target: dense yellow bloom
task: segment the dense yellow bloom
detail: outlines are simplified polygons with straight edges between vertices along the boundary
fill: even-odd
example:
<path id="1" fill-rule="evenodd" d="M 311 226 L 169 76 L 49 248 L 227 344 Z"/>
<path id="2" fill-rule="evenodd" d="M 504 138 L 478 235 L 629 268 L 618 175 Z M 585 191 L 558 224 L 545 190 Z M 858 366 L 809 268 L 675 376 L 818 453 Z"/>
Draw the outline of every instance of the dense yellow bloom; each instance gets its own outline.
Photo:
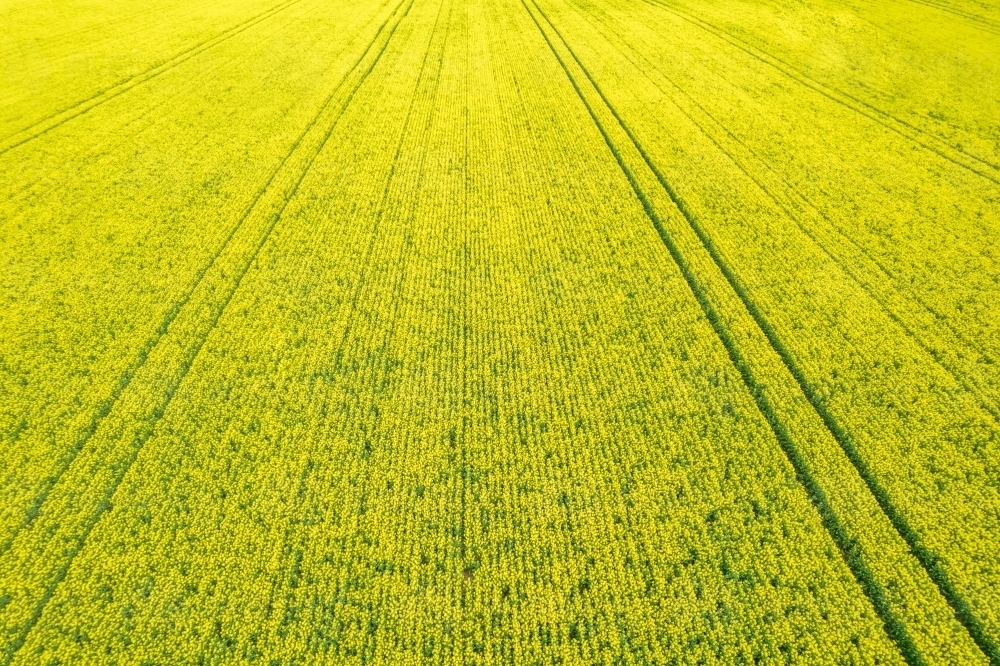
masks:
<path id="1" fill-rule="evenodd" d="M 106 663 L 662 664 L 671 663 L 988 663 L 1000 660 L 1000 436 L 1000 256 L 1000 95 L 994 95 L 1000 19 L 973 2 L 860 4 L 683 0 L 299 0 L 19 3 L 0 11 L 0 663 Z"/>

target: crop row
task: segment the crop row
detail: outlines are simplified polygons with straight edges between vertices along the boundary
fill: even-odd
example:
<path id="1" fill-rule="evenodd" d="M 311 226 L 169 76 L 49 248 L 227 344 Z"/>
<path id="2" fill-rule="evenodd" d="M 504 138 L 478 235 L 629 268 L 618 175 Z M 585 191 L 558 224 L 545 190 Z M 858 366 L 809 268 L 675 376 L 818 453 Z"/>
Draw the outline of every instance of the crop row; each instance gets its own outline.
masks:
<path id="1" fill-rule="evenodd" d="M 91 658 L 167 661 L 354 659 L 389 663 L 664 662 L 678 657 L 726 662 L 791 659 L 901 662 L 900 655 L 731 359 L 527 7 L 511 0 L 419 2 L 384 9 L 368 32 L 372 55 L 361 57 L 315 120 L 302 112 L 290 156 L 222 218 L 250 209 L 114 404 L 0 560 L 5 648 L 16 663 Z M 249 61 L 222 62 L 207 76 L 245 79 Z M 41 485 L 49 470 L 28 465 L 17 477 Z M 178 261 L 192 251 L 165 245 L 156 256 Z M 203 230 L 170 227 L 212 248 Z M 148 314 L 151 305 L 125 300 L 120 306 Z M 115 312 L 111 301 L 96 301 L 93 312 Z"/>
<path id="2" fill-rule="evenodd" d="M 554 21 L 562 26 L 633 134 L 624 141 L 634 141 L 675 200 L 735 290 L 792 377 L 762 371 L 762 379 L 795 384 L 822 420 L 824 447 L 857 470 L 854 474 L 838 471 L 820 485 L 835 496 L 842 480 L 860 477 L 864 494 L 878 501 L 874 521 L 888 525 L 906 542 L 901 557 L 910 549 L 953 610 L 986 654 L 996 656 L 996 604 L 989 591 L 995 518 L 994 469 L 990 453 L 996 446 L 996 422 L 990 410 L 991 393 L 975 380 L 991 381 L 985 373 L 963 381 L 962 369 L 952 371 L 937 355 L 946 333 L 931 337 L 893 313 L 913 295 L 883 280 L 880 290 L 871 289 L 852 267 L 838 261 L 838 248 L 829 246 L 833 233 L 811 227 L 823 216 L 801 217 L 780 190 L 764 165 L 777 163 L 776 171 L 797 159 L 822 164 L 823 156 L 807 152 L 772 163 L 746 158 L 762 148 L 757 127 L 748 137 L 741 130 L 749 118 L 758 118 L 770 108 L 744 93 L 739 117 L 719 113 L 719 107 L 734 103 L 740 88 L 768 90 L 767 105 L 785 83 L 774 71 L 736 51 L 729 60 L 724 49 L 701 55 L 694 40 L 691 48 L 662 46 L 653 36 L 669 32 L 665 25 L 653 33 L 656 10 L 648 23 L 615 7 L 592 7 L 580 13 L 555 2 Z M 843 116 L 843 109 L 828 98 L 800 88 L 797 103 L 785 105 L 784 124 L 800 122 L 799 117 L 820 123 Z M 925 600 L 909 607 L 922 609 L 909 616 L 923 653 L 934 654 L 942 645 L 940 617 L 932 621 L 923 614 L 930 594 L 913 592 Z M 878 538 L 869 541 L 869 558 L 876 569 L 886 562 Z M 871 528 L 864 511 L 845 520 L 863 533 Z M 894 565 L 882 573 L 886 590 L 898 587 Z M 937 166 L 956 179 L 975 178 L 956 167 Z M 690 38 L 672 22 L 671 38 L 687 43 Z M 893 187 L 902 175 L 898 171 L 876 181 Z M 940 158 L 929 151 L 916 161 L 917 168 Z M 809 419 L 793 416 L 789 422 L 803 425 Z M 852 135 L 844 130 L 835 136 L 846 142 Z M 918 311 L 922 304 L 911 299 L 908 306 Z M 802 130 L 797 141 L 815 136 Z M 945 189 L 948 180 L 930 185 Z M 858 504 L 845 495 L 846 507 Z M 964 341 L 950 340 L 961 351 Z M 695 271 L 710 276 L 710 267 Z M 727 84 L 726 92 L 710 88 Z M 878 301 L 888 293 L 889 304 Z"/>

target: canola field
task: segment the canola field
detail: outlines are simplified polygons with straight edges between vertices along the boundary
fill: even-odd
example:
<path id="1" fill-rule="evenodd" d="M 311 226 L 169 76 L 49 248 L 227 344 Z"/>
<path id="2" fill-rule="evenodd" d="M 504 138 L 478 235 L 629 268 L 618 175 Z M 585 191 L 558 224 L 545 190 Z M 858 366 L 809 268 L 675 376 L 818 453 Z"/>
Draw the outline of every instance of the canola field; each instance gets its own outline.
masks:
<path id="1" fill-rule="evenodd" d="M 210 664 L 660 665 L 673 664 L 1000 664 L 1000 4 L 978 0 L 0 0 L 0 664 Z"/>

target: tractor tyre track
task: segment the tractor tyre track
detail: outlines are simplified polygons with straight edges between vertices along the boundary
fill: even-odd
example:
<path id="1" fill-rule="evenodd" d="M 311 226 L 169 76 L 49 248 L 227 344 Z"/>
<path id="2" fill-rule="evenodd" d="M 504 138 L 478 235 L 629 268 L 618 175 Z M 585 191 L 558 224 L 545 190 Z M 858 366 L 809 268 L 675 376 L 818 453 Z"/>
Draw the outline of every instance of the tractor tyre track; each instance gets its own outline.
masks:
<path id="1" fill-rule="evenodd" d="M 1000 406 L 967 381 L 962 372 L 945 363 L 911 327 L 852 269 L 823 242 L 816 235 L 790 207 L 785 203 L 730 150 L 723 146 L 716 136 L 689 112 L 676 103 L 675 107 L 723 154 L 749 179 L 835 264 L 840 267 L 919 348 L 940 368 L 976 400 L 977 405 L 1000 426 Z M 969 340 L 948 320 L 925 302 L 918 293 L 909 288 L 888 270 L 863 247 L 852 239 L 808 198 L 796 191 L 787 180 L 780 176 L 787 198 L 797 199 L 877 269 L 883 279 L 892 284 L 901 296 L 911 299 L 928 314 L 947 328 L 953 343 L 957 343 L 985 358 L 990 355 L 977 344 Z M 753 158 L 763 163 L 762 158 L 720 122 L 686 91 L 653 63 L 647 60 L 647 65 L 659 74 L 678 92 L 685 96 L 701 112 Z M 617 44 L 616 48 L 639 72 L 644 70 Z M 612 39 L 585 16 L 587 20 L 612 44 Z M 669 93 L 654 81 L 656 88 L 669 98 Z"/>
<path id="2" fill-rule="evenodd" d="M 855 468 L 879 506 L 951 607 L 957 620 L 963 625 L 979 648 L 994 666 L 1000 665 L 1000 652 L 940 564 L 940 558 L 927 549 L 870 469 L 850 437 L 831 415 L 771 326 L 686 205 L 652 161 L 635 136 L 545 13 L 531 0 L 536 9 L 559 37 L 604 104 L 694 232 L 714 262 L 798 385 L 800 390 Z M 892 611 L 885 593 L 861 558 L 856 555 L 855 545 L 834 513 L 822 489 L 812 476 L 807 465 L 752 372 L 701 285 L 669 234 L 634 175 L 541 25 L 532 13 L 533 19 L 594 121 L 690 287 L 787 455 L 799 480 L 809 495 L 850 568 L 903 656 L 911 664 L 925 663 L 905 628 Z"/>
<path id="3" fill-rule="evenodd" d="M 175 68 L 186 61 L 220 44 L 263 21 L 302 1 L 303 0 L 287 0 L 218 35 L 174 56 L 168 60 L 126 80 L 112 87 L 108 88 L 57 112 L 3 139 L 0 143 L 0 156 L 45 134 L 142 84 L 155 78 Z"/>
<path id="4" fill-rule="evenodd" d="M 642 0 L 648 4 L 661 9 L 713 35 L 761 62 L 777 70 L 789 78 L 838 104 L 859 114 L 948 161 L 995 184 L 1000 185 L 1000 165 L 953 147 L 942 139 L 853 96 L 819 82 L 780 59 L 703 20 L 660 0 Z"/>
<path id="5" fill-rule="evenodd" d="M 112 505 L 112 501 L 124 478 L 135 462 L 172 400 L 177 391 L 242 282 L 260 251 L 265 244 L 322 149 L 326 144 L 353 98 L 383 55 L 400 23 L 406 18 L 415 0 L 410 1 L 390 30 L 381 47 L 341 105 L 332 123 L 316 150 L 307 160 L 291 191 L 286 197 L 278 212 L 272 215 L 264 233 L 243 265 L 223 300 L 214 309 L 214 313 L 205 331 L 188 350 L 171 385 L 167 387 L 162 402 L 153 410 L 148 423 L 133 440 L 131 453 L 116 474 L 64 563 L 59 569 L 19 634 L 4 655 L 3 664 L 10 664 L 39 620 L 45 608 L 66 576 L 76 557 L 83 548 L 94 528 Z M 403 5 L 402 1 L 382 26 L 374 39 L 342 81 L 341 85 L 354 72 L 379 40 L 385 28 Z M 335 90 L 302 137 L 314 126 L 329 103 L 337 95 Z M 294 153 L 293 149 L 282 164 Z M 251 210 L 261 198 L 259 196 Z"/>
<path id="6" fill-rule="evenodd" d="M 134 361 L 120 378 L 111 395 L 100 403 L 96 412 L 55 472 L 46 482 L 41 492 L 32 502 L 23 521 L 0 546 L 0 558 L 10 549 L 20 532 L 31 525 L 38 515 L 50 492 L 70 467 L 75 459 L 94 435 L 99 425 L 110 413 L 127 389 L 137 372 L 143 368 L 152 352 L 166 336 L 171 325 L 188 303 L 209 272 L 230 245 L 251 214 L 295 153 L 303 141 L 319 120 L 346 80 L 358 66 L 396 12 L 402 5 L 402 1 L 379 28 L 374 39 L 348 71 L 324 102 L 315 116 L 292 144 L 289 150 L 256 193 L 248 206 L 229 231 L 218 248 L 196 273 L 190 286 L 178 301 L 171 306 L 152 336 L 140 349 Z"/>
<path id="7" fill-rule="evenodd" d="M 745 385 L 792 465 L 797 481 L 803 486 L 846 563 L 902 655 L 911 666 L 920 665 L 925 663 L 905 629 L 891 611 L 885 594 L 864 562 L 856 553 L 849 537 L 834 513 L 824 493 L 812 476 L 804 459 L 798 452 L 787 429 L 778 416 L 715 308 L 711 303 L 705 290 L 670 235 L 638 181 L 572 75 L 547 34 L 526 4 L 527 0 L 522 0 L 576 92 L 592 119 L 659 235 L 726 351 L 730 361 L 740 374 Z M 535 5 L 537 11 L 552 25 L 543 12 Z"/>

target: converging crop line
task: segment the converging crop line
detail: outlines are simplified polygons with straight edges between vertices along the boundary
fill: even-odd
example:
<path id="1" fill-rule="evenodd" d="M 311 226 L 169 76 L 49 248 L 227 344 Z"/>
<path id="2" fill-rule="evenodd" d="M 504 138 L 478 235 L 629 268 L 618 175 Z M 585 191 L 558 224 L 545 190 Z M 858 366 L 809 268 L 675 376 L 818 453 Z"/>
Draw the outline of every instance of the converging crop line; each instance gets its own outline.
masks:
<path id="1" fill-rule="evenodd" d="M 902 655 L 911 666 L 918 666 L 925 663 L 912 639 L 903 625 L 891 610 L 887 597 L 836 516 L 822 489 L 813 477 L 806 462 L 795 446 L 790 435 L 767 398 L 763 388 L 757 381 L 707 294 L 672 238 L 602 123 L 537 19 L 527 6 L 526 0 L 522 0 L 601 134 L 685 280 L 752 396 L 790 462 L 797 479 L 806 491 L 846 563 L 882 622 L 888 635 L 896 644 Z M 533 5 L 559 37 L 575 60 L 576 56 L 543 11 L 532 1 Z"/>
<path id="2" fill-rule="evenodd" d="M 926 342 L 887 305 L 859 275 L 829 249 L 789 206 L 783 202 L 729 150 L 700 122 L 679 105 L 674 105 L 686 117 L 744 174 L 781 210 L 796 224 L 799 228 L 829 259 L 843 270 L 917 346 L 926 353 L 931 360 L 972 396 L 981 408 L 1000 425 L 1000 411 L 993 401 L 985 396 L 961 376 L 961 372 L 944 363 L 931 349 Z M 784 177 L 779 176 L 787 191 L 787 196 L 798 199 L 819 217 L 844 240 L 875 266 L 885 279 L 903 290 L 930 315 L 943 324 L 956 342 L 961 344 L 983 356 L 989 356 L 979 345 L 969 340 L 949 321 L 941 317 L 937 311 L 925 303 L 921 296 L 894 277 L 879 260 L 871 256 L 868 250 L 846 235 L 829 217 L 804 195 L 794 190 Z M 705 108 L 670 77 L 659 69 L 654 62 L 649 65 L 665 79 L 736 143 L 755 159 L 760 159 L 755 152 L 721 123 Z M 619 48 L 619 52 L 634 65 L 639 66 Z M 659 85 L 654 83 L 661 92 L 667 93 Z"/>
<path id="3" fill-rule="evenodd" d="M 696 235 L 799 386 L 802 392 L 856 469 L 882 510 L 952 608 L 956 618 L 966 629 L 977 645 L 994 666 L 1000 666 L 1000 651 L 985 631 L 969 605 L 950 581 L 937 556 L 922 544 L 919 536 L 893 504 L 889 495 L 876 479 L 849 436 L 827 410 L 772 328 L 681 198 L 664 177 L 590 74 L 543 11 L 535 5 L 537 10 L 551 26 L 604 103 Z M 811 477 L 803 460 L 742 359 L 732 340 L 670 237 L 592 108 L 536 19 L 536 23 L 598 127 L 647 212 L 709 318 L 755 397 L 768 420 L 775 419 L 775 432 L 782 444 L 791 447 L 787 452 L 798 475 L 800 462 L 804 479 L 820 493 L 821 489 Z M 883 592 L 859 557 L 856 566 L 848 562 L 856 576 L 864 575 L 869 581 L 859 580 L 871 600 L 889 632 L 908 660 L 922 661 L 904 628 L 889 608 Z M 839 526 L 831 534 L 847 558 L 855 547 Z M 826 510 L 836 520 L 824 496 L 810 491 L 810 496 L 822 500 L 822 515 Z M 846 541 L 838 540 L 837 533 L 842 534 Z"/>
<path id="4" fill-rule="evenodd" d="M 416 102 L 417 93 L 424 76 L 434 34 L 437 30 L 441 12 L 444 5 L 443 1 L 439 8 L 425 54 L 422 60 L 420 69 L 400 135 L 393 156 L 392 164 L 379 200 L 378 213 L 375 218 L 371 236 L 360 265 L 361 267 L 352 294 L 349 311 L 352 315 L 356 313 L 362 290 L 366 283 L 368 270 L 380 227 L 385 215 L 385 210 L 389 196 L 389 192 L 395 177 L 404 142 L 408 131 Z M 354 320 L 352 316 L 344 330 L 338 350 L 343 349 L 352 330 Z M 439 57 L 439 69 L 441 64 Z"/>
<path id="5" fill-rule="evenodd" d="M 349 317 L 338 344 L 333 347 L 335 354 L 344 349 L 353 326 L 361 291 L 365 282 L 364 276 L 369 265 L 379 226 L 382 215 L 378 215 L 372 229 L 372 239 L 369 243 L 363 259 L 360 263 L 362 269 L 353 289 L 348 310 Z M 397 145 L 387 185 L 383 189 L 378 210 L 383 210 L 388 198 L 389 187 L 403 146 L 416 98 L 416 91 L 419 90 L 430 51 L 430 46 L 437 31 L 442 7 L 447 0 L 443 0 L 438 12 L 414 91 Z M 281 543 L 282 563 L 288 560 L 293 551 L 292 545 L 295 522 L 299 519 L 292 517 L 285 529 Z M 273 578 L 268 595 L 269 602 L 265 607 L 270 609 L 280 589 L 281 584 L 279 580 Z M 298 486 L 297 495 L 302 496 L 306 486 L 306 476 L 304 472 Z M 391 334 L 387 334 L 378 353 L 384 352 Z M 325 397 L 321 411 L 325 412 L 329 400 Z M 403 281 L 402 273 L 398 280 Z"/>
<path id="6" fill-rule="evenodd" d="M 776 57 L 701 19 L 669 5 L 662 0 L 642 0 L 652 6 L 660 8 L 712 34 L 761 62 L 770 66 L 806 87 L 908 139 L 948 161 L 1000 186 L 1000 177 L 993 172 L 1000 172 L 1000 166 L 982 158 L 952 146 L 942 139 L 849 94 L 821 83 Z M 971 164 L 967 164 L 946 152 L 953 151 L 957 154 L 980 163 L 992 171 L 985 171 Z M 939 148 L 920 139 L 918 135 L 924 135 L 933 141 L 942 143 L 945 148 Z M 838 95 L 846 99 L 839 99 Z"/>
<path id="7" fill-rule="evenodd" d="M 780 208 L 784 211 L 815 244 L 835 263 L 840 266 L 921 349 L 928 354 L 932 361 L 975 398 L 979 406 L 1000 425 L 1000 406 L 995 399 L 986 396 L 976 387 L 963 378 L 964 373 L 945 363 L 917 333 L 907 324 L 874 292 L 872 287 L 821 241 L 789 206 L 783 202 L 729 150 L 702 123 L 678 104 L 674 103 L 675 107 L 686 117 Z M 977 341 L 971 340 L 937 309 L 926 302 L 920 294 L 874 256 L 862 245 L 853 239 L 808 197 L 795 189 L 784 176 L 777 174 L 789 199 L 797 199 L 802 206 L 812 211 L 845 243 L 851 246 L 877 269 L 876 273 L 889 282 L 898 294 L 915 302 L 930 316 L 947 330 L 940 332 L 985 359 L 991 356 Z M 661 76 L 735 143 L 754 159 L 760 161 L 761 157 L 714 116 L 656 64 L 628 45 L 629 49 Z M 587 13 L 582 16 L 611 43 L 610 32 L 621 38 L 613 28 L 604 30 L 593 22 Z M 643 69 L 617 44 L 616 49 L 636 68 Z M 759 166 L 768 171 L 772 169 L 762 161 Z M 662 93 L 667 94 L 658 83 L 652 82 Z"/>
<path id="8" fill-rule="evenodd" d="M 70 553 L 65 563 L 60 568 L 18 636 L 7 651 L 5 664 L 10 664 L 39 620 L 45 608 L 66 576 L 75 559 L 87 541 L 94 528 L 103 516 L 112 506 L 112 501 L 125 476 L 134 464 L 157 424 L 162 417 L 201 350 L 240 286 L 246 274 L 273 231 L 318 156 L 328 141 L 350 103 L 386 50 L 398 26 L 408 14 L 415 0 L 409 0 L 409 4 L 388 33 L 384 43 L 343 103 L 315 153 L 311 156 L 278 211 L 272 215 L 272 219 L 250 256 L 246 258 L 241 269 L 224 300 L 214 308 L 215 312 L 207 328 L 193 346 L 189 348 L 179 371 L 172 385 L 168 386 L 161 404 L 154 409 L 146 425 L 133 440 L 133 451 L 114 478 Z M 361 57 L 338 85 L 338 89 L 369 53 L 386 26 L 406 0 L 402 1 L 384 23 Z M 335 95 L 335 90 L 309 127 L 313 126 Z M 285 161 L 295 152 L 293 147 Z"/>
<path id="9" fill-rule="evenodd" d="M 985 17 L 967 12 L 954 8 L 929 0 L 908 0 L 911 2 L 929 7 L 944 12 L 951 14 L 954 16 L 965 19 L 970 22 L 976 24 L 976 28 L 995 35 L 1000 35 L 999 26 L 995 23 Z"/>
<path id="10" fill-rule="evenodd" d="M 96 93 L 90 97 L 74 104 L 4 138 L 0 144 L 0 156 L 47 133 L 132 89 L 169 71 L 186 61 L 218 45 L 253 26 L 301 1 L 302 0 L 285 0 L 285 1 L 221 33 L 182 52 L 163 62 L 112 87 Z M 15 137 L 28 134 L 19 139 Z"/>
<path id="11" fill-rule="evenodd" d="M 535 7 L 556 33 L 671 199 L 696 233 L 714 261 L 798 384 L 804 394 L 855 467 L 884 512 L 951 606 L 956 616 L 992 663 L 999 663 L 996 650 L 969 606 L 950 583 L 936 556 L 921 544 L 918 536 L 892 504 L 888 494 L 880 486 L 850 439 L 822 404 L 772 329 L 681 199 L 662 175 L 586 69 L 542 10 Z M 548 37 L 535 18 L 539 27 L 632 186 L 695 295 L 769 422 L 826 523 L 851 568 L 885 624 L 889 634 L 912 663 L 919 663 L 921 659 L 905 629 L 889 608 L 883 592 L 859 557 L 852 555 L 855 548 L 840 525 L 782 424 L 774 412 L 711 304 L 639 186 L 637 181 Z M 826 515 L 835 521 L 830 523 Z"/>
<path id="12" fill-rule="evenodd" d="M 365 277 L 381 221 L 388 197 L 390 188 L 406 137 L 417 95 L 423 80 L 433 41 L 439 27 L 441 15 L 445 2 L 452 2 L 449 6 L 449 15 L 446 21 L 446 34 L 442 48 L 442 53 L 447 42 L 447 32 L 454 0 L 442 0 L 435 21 L 410 103 L 397 144 L 386 185 L 383 190 L 378 209 L 381 213 L 377 216 L 371 232 L 372 236 L 360 265 L 362 269 L 353 289 L 348 311 L 349 317 L 339 342 L 333 349 L 338 353 L 344 349 L 352 329 L 362 288 L 366 282 Z M 285 529 L 282 540 L 281 561 L 286 562 L 293 551 L 293 528 L 297 519 L 292 517 Z M 280 588 L 280 580 L 273 579 L 270 587 L 267 608 L 271 608 Z M 391 336 L 391 331 L 386 333 L 379 351 L 380 356 L 384 352 Z M 297 495 L 301 496 L 305 490 L 305 472 L 298 485 Z M 438 58 L 439 69 L 435 87 L 435 97 L 440 86 L 440 72 L 441 58 Z M 398 279 L 400 283 L 404 280 L 405 272 L 401 271 Z M 328 401 L 325 397 L 322 411 L 325 411 Z M 393 309 L 398 309 L 398 298 Z M 421 158 L 421 168 L 423 161 L 426 151 Z M 396 321 L 394 316 L 389 320 Z"/>
<path id="13" fill-rule="evenodd" d="M 940 359 L 918 333 L 899 317 L 849 265 L 830 250 L 787 204 L 781 201 L 776 194 L 735 155 L 720 142 L 707 127 L 679 104 L 674 103 L 674 107 L 688 119 L 722 153 L 768 197 L 834 263 L 840 267 L 880 308 L 931 360 L 972 396 L 981 408 L 1000 425 L 1000 406 L 964 379 L 963 374 Z M 798 200 L 825 222 L 838 236 L 878 269 L 883 278 L 890 282 L 901 295 L 914 301 L 926 312 L 945 327 L 955 343 L 960 344 L 984 357 L 990 356 L 979 345 L 969 340 L 947 319 L 926 303 L 920 295 L 897 278 L 863 246 L 849 237 L 815 204 L 806 196 L 796 191 L 784 177 L 779 175 L 787 197 Z M 752 148 L 748 146 L 716 118 L 667 74 L 637 51 L 637 56 L 662 77 L 733 141 L 757 161 L 761 159 Z M 588 14 L 583 16 L 609 43 L 613 43 L 607 32 L 593 22 Z M 634 66 L 642 72 L 642 67 L 616 43 L 615 48 Z M 656 82 L 651 82 L 666 96 L 668 92 Z M 765 163 L 761 168 L 771 170 Z M 609 32 L 617 34 L 612 27 Z"/>
<path id="14" fill-rule="evenodd" d="M 695 232 L 708 252 L 799 386 L 802 392 L 856 469 L 882 510 L 953 609 L 956 619 L 967 629 L 977 645 L 995 666 L 1000 664 L 1000 654 L 967 603 L 950 582 L 936 555 L 923 546 L 919 536 L 892 502 L 891 498 L 870 469 L 850 437 L 836 421 L 824 405 L 769 323 L 752 300 L 704 230 L 656 166 L 582 64 L 577 62 L 658 180 Z M 567 43 L 567 50 L 572 51 Z"/>
<path id="15" fill-rule="evenodd" d="M 93 436 L 103 419 L 107 417 L 129 386 L 136 373 L 143 368 L 149 356 L 166 335 L 170 326 L 189 301 L 209 271 L 229 245 L 304 139 L 315 125 L 350 75 L 355 70 L 377 41 L 379 36 L 406 0 L 402 0 L 377 30 L 375 37 L 326 99 L 315 116 L 297 138 L 279 164 L 256 194 L 245 211 L 228 233 L 218 249 L 195 275 L 195 279 L 181 298 L 173 304 L 151 338 L 141 348 L 133 364 L 125 370 L 109 397 L 100 403 L 96 412 L 78 440 L 69 450 L 56 472 L 46 480 L 41 493 L 34 499 L 23 520 L 15 529 L 9 538 L 0 545 L 0 558 L 13 546 L 20 531 L 30 526 L 38 516 L 49 494 L 70 467 L 75 459 Z"/>

